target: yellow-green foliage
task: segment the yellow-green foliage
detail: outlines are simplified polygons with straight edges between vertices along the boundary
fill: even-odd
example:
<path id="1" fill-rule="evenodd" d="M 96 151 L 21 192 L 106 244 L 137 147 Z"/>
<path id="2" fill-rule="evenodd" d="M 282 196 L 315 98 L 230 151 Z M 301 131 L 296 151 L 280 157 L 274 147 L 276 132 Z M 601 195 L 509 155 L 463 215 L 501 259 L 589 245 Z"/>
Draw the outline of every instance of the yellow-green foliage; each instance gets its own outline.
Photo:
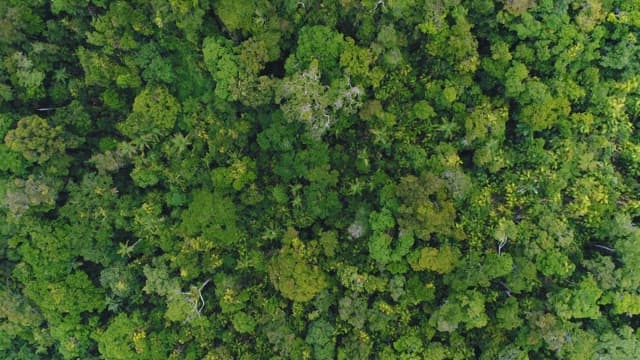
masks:
<path id="1" fill-rule="evenodd" d="M 61 136 L 63 131 L 62 127 L 58 126 L 50 126 L 46 119 L 34 115 L 21 118 L 18 122 L 16 128 L 9 131 L 6 135 L 4 141 L 10 149 L 21 154 L 29 161 L 41 164 L 56 156 L 63 154 L 66 146 Z"/>
<path id="2" fill-rule="evenodd" d="M 326 277 L 318 265 L 311 265 L 295 248 L 288 246 L 284 246 L 272 260 L 268 267 L 269 277 L 273 285 L 285 298 L 299 302 L 305 302 L 310 300 L 327 286 Z"/>
<path id="3" fill-rule="evenodd" d="M 409 257 L 409 262 L 413 270 L 417 271 L 428 270 L 436 272 L 440 274 L 445 274 L 450 272 L 455 268 L 460 256 L 460 252 L 457 248 L 447 245 L 445 245 L 440 248 L 425 247 L 420 250 L 415 252 L 412 256 Z"/>

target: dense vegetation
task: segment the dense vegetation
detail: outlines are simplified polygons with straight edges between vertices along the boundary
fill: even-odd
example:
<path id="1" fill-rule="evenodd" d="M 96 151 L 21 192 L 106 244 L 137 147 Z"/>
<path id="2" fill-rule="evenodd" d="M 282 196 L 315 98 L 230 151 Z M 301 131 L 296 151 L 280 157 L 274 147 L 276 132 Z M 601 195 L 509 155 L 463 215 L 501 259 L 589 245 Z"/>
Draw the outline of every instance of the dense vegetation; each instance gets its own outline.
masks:
<path id="1" fill-rule="evenodd" d="M 0 359 L 430 359 L 640 359 L 640 228 L 640 134 L 635 127 L 640 111 L 640 0 L 625 0 L 1 0 L 0 5 L 0 313 Z"/>

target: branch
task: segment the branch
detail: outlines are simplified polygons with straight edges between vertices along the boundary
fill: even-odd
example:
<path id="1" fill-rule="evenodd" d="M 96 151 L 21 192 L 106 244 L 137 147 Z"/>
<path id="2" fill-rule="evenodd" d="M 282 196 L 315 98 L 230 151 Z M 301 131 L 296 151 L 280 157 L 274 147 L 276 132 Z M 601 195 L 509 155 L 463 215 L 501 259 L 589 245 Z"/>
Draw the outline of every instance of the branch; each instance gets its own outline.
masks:
<path id="1" fill-rule="evenodd" d="M 205 301 L 203 296 L 202 291 L 211 280 L 212 279 L 207 279 L 199 288 L 191 287 L 191 291 L 187 292 L 180 292 L 181 295 L 188 297 L 188 302 L 193 306 L 194 314 L 188 317 L 185 321 L 191 320 L 193 315 L 200 316 L 203 309 L 205 305 Z"/>
<path id="2" fill-rule="evenodd" d="M 505 245 L 506 245 L 507 241 L 507 237 L 505 235 L 501 240 L 498 245 L 498 254 L 501 255 L 502 250 Z"/>
<path id="3" fill-rule="evenodd" d="M 201 286 L 198 290 L 199 298 L 200 296 L 201 305 L 197 311 L 199 315 L 205 305 L 205 303 L 204 299 L 202 295 L 202 291 L 206 285 L 210 282 L 210 279 L 207 279 Z"/>
<path id="4" fill-rule="evenodd" d="M 602 245 L 597 244 L 593 244 L 593 246 L 602 250 L 607 251 L 613 253 L 615 252 L 615 249 L 613 248 Z"/>
<path id="5" fill-rule="evenodd" d="M 501 281 L 499 282 L 501 286 L 505 289 L 505 293 L 509 298 L 511 295 L 512 290 L 503 282 Z"/>

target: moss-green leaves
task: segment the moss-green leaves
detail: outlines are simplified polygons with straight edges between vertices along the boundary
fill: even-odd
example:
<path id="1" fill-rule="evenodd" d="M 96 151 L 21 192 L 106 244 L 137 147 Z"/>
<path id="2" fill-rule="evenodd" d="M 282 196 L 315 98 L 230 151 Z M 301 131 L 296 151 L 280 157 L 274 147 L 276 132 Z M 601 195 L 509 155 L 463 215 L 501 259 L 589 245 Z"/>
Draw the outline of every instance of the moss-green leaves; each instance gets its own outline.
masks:
<path id="1" fill-rule="evenodd" d="M 286 298 L 298 302 L 305 302 L 310 300 L 327 286 L 326 274 L 316 265 L 310 263 L 304 257 L 300 249 L 296 249 L 292 246 L 285 246 L 275 255 L 268 266 L 269 278 L 274 287 Z"/>
<path id="2" fill-rule="evenodd" d="M 42 164 L 53 157 L 63 155 L 66 147 L 62 137 L 63 130 L 61 126 L 53 126 L 49 125 L 48 121 L 36 115 L 21 118 L 18 122 L 16 128 L 7 132 L 4 140 L 6 144 L 11 150 L 22 154 L 24 158 L 31 162 Z"/>
<path id="3" fill-rule="evenodd" d="M 430 270 L 442 274 L 450 273 L 455 267 L 461 255 L 460 251 L 456 248 L 450 245 L 446 245 L 439 248 L 426 247 L 411 254 L 408 259 L 411 266 L 414 271 Z"/>
<path id="4" fill-rule="evenodd" d="M 136 139 L 144 137 L 149 137 L 148 142 L 156 142 L 160 139 L 168 135 L 174 127 L 180 110 L 180 105 L 174 97 L 170 94 L 166 88 L 160 87 L 150 87 L 145 89 L 136 96 L 133 106 L 132 112 L 125 121 L 119 124 L 119 129 L 123 134 L 131 139 Z"/>

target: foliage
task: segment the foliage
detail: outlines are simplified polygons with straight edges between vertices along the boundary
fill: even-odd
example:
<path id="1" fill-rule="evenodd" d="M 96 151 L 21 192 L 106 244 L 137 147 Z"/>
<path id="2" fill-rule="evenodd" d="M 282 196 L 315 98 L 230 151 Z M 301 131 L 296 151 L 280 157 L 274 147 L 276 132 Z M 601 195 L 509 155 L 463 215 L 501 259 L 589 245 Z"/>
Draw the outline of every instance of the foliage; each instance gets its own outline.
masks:
<path id="1" fill-rule="evenodd" d="M 9 149 L 23 155 L 28 161 L 42 164 L 55 156 L 58 156 L 64 153 L 66 145 L 61 137 L 63 130 L 60 126 L 52 127 L 48 124 L 46 120 L 36 115 L 21 118 L 17 123 L 16 128 L 9 131 L 6 135 L 4 140 Z"/>
<path id="2" fill-rule="evenodd" d="M 271 0 L 0 0 L 0 359 L 9 359 L 497 359 L 639 359 L 640 271 L 640 138 L 636 125 L 640 111 L 640 3 L 636 0 L 433 0 Z"/>
<path id="3" fill-rule="evenodd" d="M 270 279 L 275 288 L 280 291 L 285 298 L 299 302 L 303 302 L 311 300 L 316 294 L 324 289 L 327 285 L 326 279 L 324 274 L 317 265 L 312 265 L 307 262 L 301 253 L 303 249 L 284 246 L 278 253 L 269 265 L 268 270 Z"/>
<path id="4" fill-rule="evenodd" d="M 121 132 L 131 139 L 135 139 L 145 136 L 149 136 L 163 137 L 169 134 L 174 127 L 180 108 L 179 104 L 173 96 L 165 89 L 161 87 L 155 88 L 148 88 L 142 91 L 134 100 L 132 111 L 125 121 L 119 125 Z"/>

